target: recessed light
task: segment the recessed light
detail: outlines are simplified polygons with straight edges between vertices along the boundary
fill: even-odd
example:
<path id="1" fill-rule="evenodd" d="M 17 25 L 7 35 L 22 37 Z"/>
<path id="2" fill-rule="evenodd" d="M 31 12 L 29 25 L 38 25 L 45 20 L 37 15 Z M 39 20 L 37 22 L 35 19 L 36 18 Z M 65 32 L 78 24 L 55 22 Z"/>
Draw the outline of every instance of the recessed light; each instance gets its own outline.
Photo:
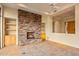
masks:
<path id="1" fill-rule="evenodd" d="M 29 8 L 25 5 L 23 4 L 19 4 L 17 5 L 24 8 Z"/>
<path id="2" fill-rule="evenodd" d="M 43 13 L 49 15 L 49 13 L 47 12 L 45 12 Z"/>

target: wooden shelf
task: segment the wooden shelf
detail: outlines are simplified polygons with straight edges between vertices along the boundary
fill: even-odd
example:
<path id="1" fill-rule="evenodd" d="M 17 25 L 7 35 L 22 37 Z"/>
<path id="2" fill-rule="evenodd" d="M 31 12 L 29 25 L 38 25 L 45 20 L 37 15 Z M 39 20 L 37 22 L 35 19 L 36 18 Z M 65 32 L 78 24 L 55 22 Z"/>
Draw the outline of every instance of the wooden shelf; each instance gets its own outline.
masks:
<path id="1" fill-rule="evenodd" d="M 17 30 L 11 29 L 5 29 L 8 31 L 15 31 Z"/>
<path id="2" fill-rule="evenodd" d="M 16 19 L 9 18 L 5 18 L 5 34 L 10 35 L 14 34 L 13 35 L 15 34 L 16 36 Z"/>
<path id="3" fill-rule="evenodd" d="M 6 25 L 12 26 L 16 26 L 16 24 L 14 23 L 6 23 Z"/>

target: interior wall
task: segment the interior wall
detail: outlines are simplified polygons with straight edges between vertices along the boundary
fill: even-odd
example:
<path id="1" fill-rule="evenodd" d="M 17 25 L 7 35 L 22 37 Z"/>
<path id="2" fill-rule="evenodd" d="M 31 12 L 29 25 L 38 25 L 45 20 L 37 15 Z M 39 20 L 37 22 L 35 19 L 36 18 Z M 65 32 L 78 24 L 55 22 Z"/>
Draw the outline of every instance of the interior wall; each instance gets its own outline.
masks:
<path id="1" fill-rule="evenodd" d="M 77 33 L 73 34 L 61 33 L 53 33 L 52 30 L 52 17 L 50 16 L 45 15 L 47 16 L 44 15 L 43 17 L 45 17 L 42 19 L 45 19 L 45 23 L 46 25 L 45 29 L 46 29 L 47 40 L 48 40 L 60 43 L 68 45 L 74 47 L 79 48 L 79 15 L 78 17 L 79 13 L 79 4 L 75 5 L 75 25 L 76 31 L 75 32 Z"/>
<path id="2" fill-rule="evenodd" d="M 61 22 L 59 21 L 55 21 L 54 26 L 55 24 L 54 28 L 54 32 L 57 33 L 61 33 Z"/>
<path id="3" fill-rule="evenodd" d="M 79 5 L 78 3 L 75 7 L 75 21 L 76 19 L 75 24 L 76 30 L 75 28 L 76 32 L 76 35 L 78 39 L 76 41 L 78 45 L 79 48 Z"/>
<path id="4" fill-rule="evenodd" d="M 18 10 L 18 14 L 19 24 L 18 28 L 19 26 L 18 30 L 19 28 L 19 45 L 24 45 L 30 42 L 30 40 L 40 39 L 41 29 L 41 15 L 36 14 L 22 10 Z M 33 36 L 34 34 L 34 39 L 28 39 L 27 36 L 27 32 L 34 32 L 34 33 Z"/>
<path id="5" fill-rule="evenodd" d="M 18 17 L 18 10 L 13 8 L 7 7 L 4 6 L 4 17 L 15 19 L 19 18 Z"/>
<path id="6" fill-rule="evenodd" d="M 65 33 L 65 26 L 66 26 L 64 22 L 62 20 L 61 22 L 61 32 L 59 33 Z"/>

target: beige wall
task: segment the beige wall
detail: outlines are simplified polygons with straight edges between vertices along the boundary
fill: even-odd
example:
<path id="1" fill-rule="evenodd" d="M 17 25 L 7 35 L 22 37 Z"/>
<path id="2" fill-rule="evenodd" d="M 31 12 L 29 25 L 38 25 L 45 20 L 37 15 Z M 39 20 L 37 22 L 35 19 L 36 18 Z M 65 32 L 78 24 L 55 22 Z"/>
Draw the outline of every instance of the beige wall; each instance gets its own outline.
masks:
<path id="1" fill-rule="evenodd" d="M 10 8 L 8 7 L 4 7 L 4 17 L 6 17 L 16 19 L 18 18 L 18 13 L 17 9 Z"/>
<path id="2" fill-rule="evenodd" d="M 51 16 L 44 15 L 43 18 L 44 19 L 46 19 L 44 21 L 46 25 L 46 26 L 45 30 L 46 28 L 47 40 L 48 40 L 60 43 L 68 45 L 74 47 L 79 48 L 79 4 L 75 5 L 75 13 L 76 11 L 75 15 L 76 13 L 75 18 L 75 23 L 76 27 L 75 25 L 76 29 L 76 34 L 72 34 L 62 33 L 53 33 L 52 30 L 52 20 Z"/>

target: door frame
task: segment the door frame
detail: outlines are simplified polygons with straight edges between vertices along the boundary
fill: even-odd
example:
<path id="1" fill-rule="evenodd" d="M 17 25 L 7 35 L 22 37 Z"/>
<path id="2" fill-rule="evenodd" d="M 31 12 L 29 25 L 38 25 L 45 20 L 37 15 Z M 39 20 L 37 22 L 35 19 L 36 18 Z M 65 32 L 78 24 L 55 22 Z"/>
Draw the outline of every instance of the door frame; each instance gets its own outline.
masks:
<path id="1" fill-rule="evenodd" d="M 0 47 L 1 49 L 4 45 L 3 44 L 3 39 L 4 41 L 3 36 L 3 5 L 0 4 L 1 10 L 1 39 L 0 37 L 1 41 L 0 39 L 1 43 L 1 47 Z"/>

